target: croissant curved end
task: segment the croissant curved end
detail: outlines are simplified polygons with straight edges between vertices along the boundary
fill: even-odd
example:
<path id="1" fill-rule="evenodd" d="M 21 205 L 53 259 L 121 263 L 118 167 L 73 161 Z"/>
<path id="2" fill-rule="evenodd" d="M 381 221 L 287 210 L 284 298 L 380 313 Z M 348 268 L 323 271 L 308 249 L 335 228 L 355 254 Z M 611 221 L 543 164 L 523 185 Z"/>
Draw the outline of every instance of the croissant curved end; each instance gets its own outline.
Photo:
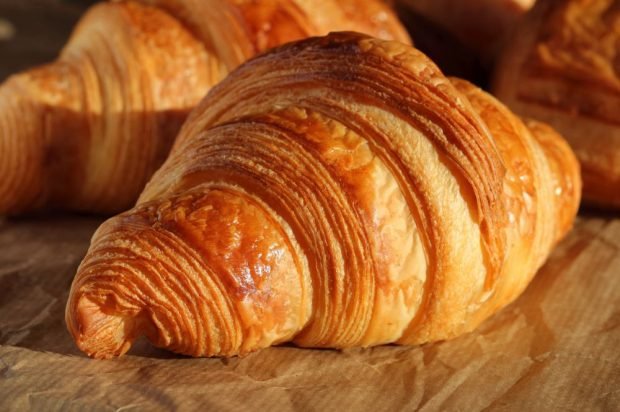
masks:
<path id="1" fill-rule="evenodd" d="M 135 339 L 144 335 L 156 346 L 193 356 L 234 355 L 244 354 L 290 338 L 305 324 L 310 313 L 311 293 L 306 264 L 295 258 L 299 253 L 289 239 L 291 234 L 282 230 L 265 206 L 244 197 L 242 193 L 222 190 L 201 189 L 170 200 L 145 204 L 109 220 L 95 234 L 91 249 L 79 269 L 73 284 L 66 312 L 66 323 L 78 347 L 91 357 L 104 359 L 122 355 L 128 351 Z M 229 295 L 239 296 L 234 302 Z"/>
<path id="2" fill-rule="evenodd" d="M 128 351 L 133 341 L 131 337 L 133 333 L 135 321 L 133 317 L 118 315 L 109 315 L 104 313 L 101 307 L 86 296 L 82 296 L 76 303 L 75 317 L 69 316 L 67 320 L 71 332 L 78 347 L 90 356 L 95 358 L 104 359 L 122 355 Z"/>

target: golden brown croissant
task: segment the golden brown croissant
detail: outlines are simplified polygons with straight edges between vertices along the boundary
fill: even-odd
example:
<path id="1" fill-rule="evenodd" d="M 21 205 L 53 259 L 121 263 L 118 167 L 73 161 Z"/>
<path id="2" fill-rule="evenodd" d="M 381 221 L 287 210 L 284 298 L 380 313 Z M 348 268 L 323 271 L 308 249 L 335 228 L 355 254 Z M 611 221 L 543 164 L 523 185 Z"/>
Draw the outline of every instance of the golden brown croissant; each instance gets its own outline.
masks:
<path id="1" fill-rule="evenodd" d="M 67 325 L 81 351 L 101 359 L 126 353 L 136 337 L 143 335 L 159 347 L 194 356 L 233 356 L 290 340 L 301 346 L 341 348 L 389 343 L 412 344 L 454 337 L 470 330 L 522 292 L 555 243 L 572 225 L 580 195 L 579 167 L 567 144 L 549 127 L 536 123 L 525 125 L 492 97 L 463 80 L 447 79 L 431 61 L 413 47 L 351 33 L 338 33 L 284 45 L 241 66 L 209 93 L 184 126 L 168 160 L 150 181 L 135 208 L 109 220 L 99 229 L 73 283 L 66 311 Z"/>
<path id="2" fill-rule="evenodd" d="M 581 163 L 584 188 L 584 200 L 592 204 L 615 209 L 620 209 L 620 0 L 569 0 L 565 1 L 541 0 L 519 28 L 512 42 L 505 52 L 496 70 L 494 93 L 518 114 L 542 120 L 550 124 L 566 137 Z"/>
<path id="3" fill-rule="evenodd" d="M 312 35 L 325 34 L 331 30 L 363 30 L 380 37 L 408 42 L 408 37 L 390 10 L 379 0 L 361 2 L 354 0 L 263 0 L 259 2 L 242 0 L 145 0 L 97 4 L 84 16 L 56 62 L 11 77 L 0 88 L 0 214 L 15 214 L 46 207 L 102 213 L 117 212 L 131 207 L 151 175 L 163 162 L 186 116 L 212 85 L 249 57 L 274 45 Z"/>
<path id="4" fill-rule="evenodd" d="M 400 6 L 426 18 L 446 30 L 464 44 L 484 57 L 489 59 L 493 58 L 507 35 L 509 35 L 523 15 L 534 5 L 536 0 L 397 0 Z"/>

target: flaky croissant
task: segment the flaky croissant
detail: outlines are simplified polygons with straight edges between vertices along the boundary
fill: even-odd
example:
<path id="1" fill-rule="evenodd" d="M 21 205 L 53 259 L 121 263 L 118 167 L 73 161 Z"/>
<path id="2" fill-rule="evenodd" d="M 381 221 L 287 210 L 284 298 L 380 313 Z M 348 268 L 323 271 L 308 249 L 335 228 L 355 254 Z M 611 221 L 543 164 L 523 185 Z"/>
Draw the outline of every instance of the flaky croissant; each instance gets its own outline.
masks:
<path id="1" fill-rule="evenodd" d="M 504 54 L 496 70 L 493 93 L 517 113 L 547 122 L 565 136 L 581 163 L 584 188 L 584 202 L 620 211 L 620 0 L 539 0 L 536 6 L 523 22 Z"/>
<path id="2" fill-rule="evenodd" d="M 380 37 L 408 41 L 407 35 L 390 10 L 379 0 L 364 1 L 350 0 L 263 0 L 259 2 L 243 0 L 145 0 L 103 3 L 94 6 L 82 19 L 56 62 L 13 76 L 0 86 L 0 214 L 17 214 L 47 207 L 66 210 L 105 213 L 117 212 L 131 207 L 151 175 L 163 162 L 186 116 L 212 86 L 243 61 L 266 48 L 288 41 L 335 30 L 365 31 Z"/>
<path id="3" fill-rule="evenodd" d="M 98 230 L 74 280 L 66 310 L 67 325 L 81 351 L 100 359 L 124 354 L 138 336 L 145 335 L 154 345 L 191 356 L 235 356 L 289 340 L 304 347 L 342 348 L 390 343 L 413 344 L 450 338 L 471 330 L 522 292 L 551 249 L 572 225 L 580 195 L 579 165 L 560 135 L 541 123 L 525 124 L 492 97 L 463 80 L 447 79 L 431 61 L 413 47 L 352 33 L 338 33 L 284 45 L 241 66 L 210 92 L 185 124 L 169 158 L 148 184 L 135 208 L 107 221 Z"/>

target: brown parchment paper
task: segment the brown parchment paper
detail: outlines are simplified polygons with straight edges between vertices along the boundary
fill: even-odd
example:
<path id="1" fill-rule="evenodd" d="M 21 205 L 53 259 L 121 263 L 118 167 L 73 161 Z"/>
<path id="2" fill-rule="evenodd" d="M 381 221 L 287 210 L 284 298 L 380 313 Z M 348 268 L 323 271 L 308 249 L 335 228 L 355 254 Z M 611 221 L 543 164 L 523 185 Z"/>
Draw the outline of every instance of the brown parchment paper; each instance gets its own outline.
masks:
<path id="1" fill-rule="evenodd" d="M 390 346 L 342 351 L 301 349 L 288 346 L 267 349 L 240 359 L 194 359 L 181 357 L 151 348 L 147 342 L 140 342 L 126 358 L 100 362 L 86 358 L 74 346 L 64 326 L 64 307 L 73 275 L 100 220 L 85 218 L 56 217 L 0 221 L 0 410 L 87 410 L 92 411 L 165 410 L 276 411 L 299 410 L 307 411 L 480 410 L 619 410 L 620 402 L 620 218 L 591 216 L 580 217 L 572 233 L 562 242 L 522 297 L 472 333 L 451 341 L 416 347 Z"/>

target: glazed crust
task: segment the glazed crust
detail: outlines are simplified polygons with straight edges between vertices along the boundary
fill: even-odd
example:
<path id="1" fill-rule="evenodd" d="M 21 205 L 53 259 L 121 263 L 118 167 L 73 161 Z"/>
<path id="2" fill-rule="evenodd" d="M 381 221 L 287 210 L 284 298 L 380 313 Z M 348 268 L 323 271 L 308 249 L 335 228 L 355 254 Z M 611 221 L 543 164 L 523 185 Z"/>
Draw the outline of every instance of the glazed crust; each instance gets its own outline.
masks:
<path id="1" fill-rule="evenodd" d="M 210 92 L 186 123 L 167 161 L 148 184 L 135 208 L 106 222 L 98 231 L 74 281 L 66 311 L 67 325 L 78 346 L 91 357 L 105 358 L 124 354 L 138 335 L 145 335 L 157 346 L 193 356 L 234 356 L 289 340 L 303 347 L 341 348 L 389 343 L 414 344 L 451 338 L 469 331 L 521 293 L 556 242 L 571 228 L 580 196 L 579 166 L 564 140 L 547 126 L 533 124 L 528 127 L 490 95 L 459 79 L 447 79 L 427 57 L 412 47 L 352 33 L 339 33 L 289 44 L 246 62 Z"/>
<path id="2" fill-rule="evenodd" d="M 17 214 L 48 208 L 109 214 L 125 210 L 132 206 L 149 178 L 165 159 L 180 128 L 190 111 L 214 84 L 246 59 L 272 46 L 311 35 L 327 34 L 330 30 L 348 30 L 365 31 L 376 36 L 408 42 L 408 37 L 389 8 L 378 0 L 369 1 L 354 9 L 351 1 L 324 0 L 318 5 L 305 0 L 265 0 L 260 2 L 235 0 L 146 0 L 98 3 L 85 14 L 56 62 L 10 77 L 0 89 L 0 214 Z"/>
<path id="3" fill-rule="evenodd" d="M 620 2 L 616 0 L 561 1 L 547 0 L 540 2 L 524 22 L 503 56 L 496 70 L 493 91 L 496 96 L 519 114 L 547 122 L 565 136 L 575 152 L 582 166 L 582 174 L 584 185 L 584 201 L 590 204 L 618 210 L 620 206 L 620 76 L 618 66 L 620 54 Z"/>

